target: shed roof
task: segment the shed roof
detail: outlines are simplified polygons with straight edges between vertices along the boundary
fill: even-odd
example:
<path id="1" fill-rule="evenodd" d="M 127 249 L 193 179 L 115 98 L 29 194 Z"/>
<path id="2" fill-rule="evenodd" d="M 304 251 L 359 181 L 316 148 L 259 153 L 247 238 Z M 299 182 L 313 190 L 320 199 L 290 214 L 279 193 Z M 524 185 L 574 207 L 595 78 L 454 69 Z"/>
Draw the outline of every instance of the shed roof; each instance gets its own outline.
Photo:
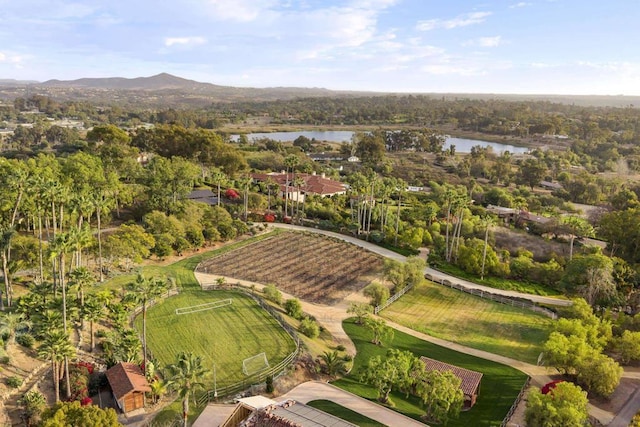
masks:
<path id="1" fill-rule="evenodd" d="M 483 374 L 478 372 L 452 365 L 422 356 L 420 359 L 426 366 L 427 370 L 436 370 L 440 372 L 445 372 L 450 371 L 456 376 L 461 379 L 461 386 L 460 387 L 465 395 L 471 396 L 475 394 L 479 386 Z"/>
<path id="2" fill-rule="evenodd" d="M 118 400 L 130 393 L 135 391 L 140 392 L 150 392 L 151 389 L 140 368 L 136 364 L 124 362 L 121 362 L 106 371 L 106 376 L 113 392 L 115 396 Z"/>

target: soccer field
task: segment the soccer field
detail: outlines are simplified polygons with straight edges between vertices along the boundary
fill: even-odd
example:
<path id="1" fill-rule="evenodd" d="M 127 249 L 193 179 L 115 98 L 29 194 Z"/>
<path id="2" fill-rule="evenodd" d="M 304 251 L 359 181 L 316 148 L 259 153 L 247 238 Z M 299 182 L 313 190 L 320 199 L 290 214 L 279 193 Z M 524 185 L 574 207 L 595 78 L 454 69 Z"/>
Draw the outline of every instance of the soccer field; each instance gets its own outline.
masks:
<path id="1" fill-rule="evenodd" d="M 147 311 L 147 334 L 148 346 L 153 356 L 164 366 L 175 363 L 176 356 L 180 351 L 191 352 L 202 357 L 204 366 L 212 371 L 215 362 L 217 386 L 220 387 L 242 381 L 246 376 L 243 372 L 243 360 L 264 352 L 270 366 L 276 365 L 295 349 L 295 342 L 279 325 L 277 321 L 251 298 L 239 292 L 227 291 L 186 291 L 178 295 L 167 299 Z M 176 309 L 189 307 L 231 298 L 232 304 L 212 309 L 176 315 Z M 142 319 L 139 315 L 134 325 L 141 331 Z M 213 386 L 213 375 L 205 381 Z"/>

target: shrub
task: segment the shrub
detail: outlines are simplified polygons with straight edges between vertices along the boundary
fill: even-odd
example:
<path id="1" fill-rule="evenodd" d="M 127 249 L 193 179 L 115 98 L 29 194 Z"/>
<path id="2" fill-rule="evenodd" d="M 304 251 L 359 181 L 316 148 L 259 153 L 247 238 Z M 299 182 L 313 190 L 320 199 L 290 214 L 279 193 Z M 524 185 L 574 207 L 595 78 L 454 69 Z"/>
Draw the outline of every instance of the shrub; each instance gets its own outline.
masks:
<path id="1" fill-rule="evenodd" d="M 336 346 L 336 350 L 339 351 L 345 351 L 346 349 L 344 345 L 340 344 Z"/>
<path id="2" fill-rule="evenodd" d="M 28 334 L 23 334 L 16 336 L 16 342 L 20 345 L 29 349 L 33 348 L 35 341 L 34 337 L 32 335 Z"/>
<path id="3" fill-rule="evenodd" d="M 282 303 L 282 293 L 278 290 L 274 284 L 269 284 L 263 288 L 264 297 L 274 302 L 279 305 Z"/>
<path id="4" fill-rule="evenodd" d="M 20 377 L 14 376 L 12 376 L 7 378 L 5 382 L 7 386 L 13 389 L 20 387 L 22 385 L 23 381 Z"/>
<path id="5" fill-rule="evenodd" d="M 266 385 L 266 392 L 269 393 L 273 393 L 274 389 L 273 382 L 273 376 L 269 375 L 270 376 L 267 376 L 265 381 Z"/>
<path id="6" fill-rule="evenodd" d="M 301 323 L 299 327 L 300 332 L 312 339 L 318 337 L 320 332 L 320 329 L 316 321 L 310 318 L 304 318 Z"/>
<path id="7" fill-rule="evenodd" d="M 10 357 L 6 355 L 0 357 L 0 364 L 7 365 L 10 363 Z"/>
<path id="8" fill-rule="evenodd" d="M 302 306 L 299 300 L 295 298 L 289 299 L 285 302 L 284 307 L 286 313 L 290 316 L 296 319 L 301 319 L 303 315 Z"/>

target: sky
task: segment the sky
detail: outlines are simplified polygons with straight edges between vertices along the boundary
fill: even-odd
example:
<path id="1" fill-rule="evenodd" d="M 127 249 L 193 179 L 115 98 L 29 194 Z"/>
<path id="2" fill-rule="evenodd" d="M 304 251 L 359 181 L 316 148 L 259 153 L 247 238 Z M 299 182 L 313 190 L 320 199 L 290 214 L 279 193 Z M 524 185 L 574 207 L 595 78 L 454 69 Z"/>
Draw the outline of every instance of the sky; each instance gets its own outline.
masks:
<path id="1" fill-rule="evenodd" d="M 336 90 L 427 93 L 476 93 L 640 95 L 640 0 L 504 0 L 473 1 L 463 0 L 51 0 L 0 0 L 0 79 L 44 80 L 53 79 L 68 80 L 85 77 L 143 77 L 165 72 L 193 80 L 235 87 L 319 87 Z"/>

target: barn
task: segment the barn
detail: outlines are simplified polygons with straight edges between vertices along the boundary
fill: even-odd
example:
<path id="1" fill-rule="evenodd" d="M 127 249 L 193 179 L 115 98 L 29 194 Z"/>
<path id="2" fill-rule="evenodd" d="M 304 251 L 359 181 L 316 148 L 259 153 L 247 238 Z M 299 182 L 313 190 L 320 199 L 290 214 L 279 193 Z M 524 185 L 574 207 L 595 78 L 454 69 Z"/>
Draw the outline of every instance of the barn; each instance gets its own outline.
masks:
<path id="1" fill-rule="evenodd" d="M 145 392 L 151 392 L 150 387 L 143 373 L 138 365 L 131 363 L 122 362 L 115 365 L 106 371 L 106 376 L 117 404 L 123 413 L 128 413 L 140 408 L 144 408 L 145 400 Z"/>
<path id="2" fill-rule="evenodd" d="M 420 359 L 425 364 L 428 371 L 435 370 L 441 372 L 445 372 L 449 371 L 462 380 L 460 387 L 462 389 L 464 396 L 464 405 L 463 409 L 469 409 L 475 405 L 479 392 L 480 384 L 483 374 L 478 372 L 452 365 L 422 356 Z"/>

